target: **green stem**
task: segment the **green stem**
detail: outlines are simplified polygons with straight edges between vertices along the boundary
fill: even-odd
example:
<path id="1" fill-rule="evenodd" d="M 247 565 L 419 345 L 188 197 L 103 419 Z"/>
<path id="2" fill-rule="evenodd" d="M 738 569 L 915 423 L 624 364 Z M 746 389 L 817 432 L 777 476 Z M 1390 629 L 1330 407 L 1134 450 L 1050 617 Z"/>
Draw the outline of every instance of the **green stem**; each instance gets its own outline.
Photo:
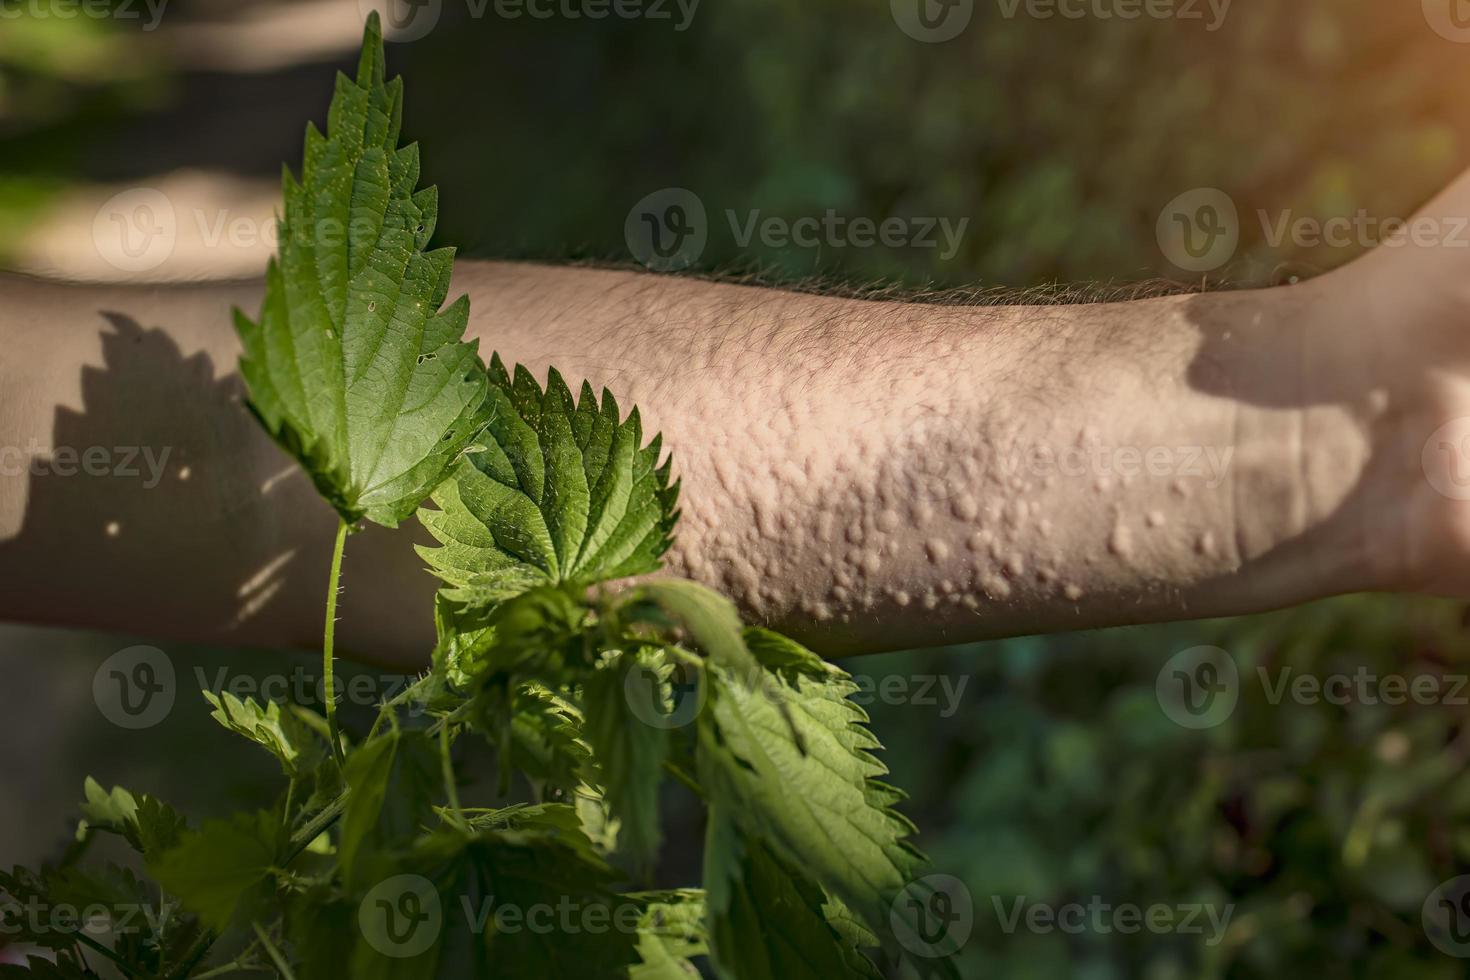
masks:
<path id="1" fill-rule="evenodd" d="M 278 971 L 282 980 L 295 980 L 294 975 L 283 955 L 270 940 L 266 932 L 258 922 L 252 922 L 253 928 L 260 942 Z"/>
<path id="2" fill-rule="evenodd" d="M 666 760 L 662 763 L 662 768 L 690 790 L 701 800 L 707 800 L 706 791 L 695 780 L 672 761 Z"/>
<path id="3" fill-rule="evenodd" d="M 336 718 L 336 694 L 334 678 L 334 635 L 342 558 L 349 526 L 346 522 L 339 519 L 339 526 L 334 544 L 327 596 L 323 648 L 323 671 L 326 693 L 325 712 L 333 755 L 340 769 L 345 765 Z"/>
<path id="4" fill-rule="evenodd" d="M 335 822 L 345 810 L 348 799 L 348 793 L 344 791 L 319 812 L 305 825 L 290 838 L 290 850 L 284 863 L 288 864 Z"/>
<path id="5" fill-rule="evenodd" d="M 439 730 L 441 761 L 448 805 L 455 817 L 459 829 L 467 829 L 468 825 L 459 798 L 451 756 L 450 726 L 446 724 Z"/>
<path id="6" fill-rule="evenodd" d="M 244 971 L 254 971 L 260 969 L 254 956 L 259 940 L 252 940 L 238 955 L 228 962 L 209 969 L 194 975 L 190 980 L 210 980 L 215 977 L 223 976 Z"/>
<path id="7" fill-rule="evenodd" d="M 81 932 L 77 932 L 72 936 L 77 942 L 112 961 L 126 977 L 133 977 L 138 976 L 129 964 L 112 950 L 104 945 Z"/>
<path id="8" fill-rule="evenodd" d="M 293 860 L 323 832 L 334 824 L 344 812 L 349 798 L 349 790 L 344 789 L 333 801 L 321 810 L 305 825 L 292 836 L 289 843 L 289 851 L 284 863 L 288 864 Z M 468 707 L 468 702 L 447 715 L 438 719 L 424 730 L 428 737 L 435 737 L 449 725 L 458 720 L 458 712 Z"/>
<path id="9" fill-rule="evenodd" d="M 172 980 L 182 980 L 189 977 L 194 968 L 206 957 L 218 936 L 211 930 L 204 930 L 200 935 L 183 959 L 179 967 L 169 975 Z"/>

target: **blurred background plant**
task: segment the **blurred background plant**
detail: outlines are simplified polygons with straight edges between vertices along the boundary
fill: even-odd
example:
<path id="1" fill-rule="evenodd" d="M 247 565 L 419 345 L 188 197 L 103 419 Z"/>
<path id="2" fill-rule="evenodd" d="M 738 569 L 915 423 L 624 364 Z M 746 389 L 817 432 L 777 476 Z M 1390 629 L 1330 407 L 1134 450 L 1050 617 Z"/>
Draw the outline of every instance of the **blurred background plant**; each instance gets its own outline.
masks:
<path id="1" fill-rule="evenodd" d="M 698 6 L 683 31 L 673 19 L 507 18 L 465 0 L 441 0 L 435 30 L 390 48 L 391 69 L 408 75 L 407 135 L 426 144 L 426 172 L 446 203 L 438 235 L 471 256 L 629 262 L 624 226 L 634 203 L 667 186 L 694 191 L 710 219 L 698 271 L 757 272 L 772 280 L 1014 287 L 1200 278 L 1172 265 L 1155 233 L 1162 208 L 1191 188 L 1220 188 L 1237 207 L 1239 245 L 1210 278 L 1244 286 L 1278 282 L 1341 265 L 1372 243 L 1272 239 L 1282 220 L 1405 216 L 1470 162 L 1470 108 L 1457 83 L 1470 78 L 1470 48 L 1431 30 L 1428 6 L 1356 0 L 1263 0 L 1200 19 L 1036 18 L 1001 2 L 976 4 L 969 28 L 946 44 L 921 43 L 899 30 L 887 0 L 758 0 Z M 1419 913 L 1435 885 L 1470 869 L 1464 704 L 1274 703 L 1256 671 L 1451 677 L 1470 672 L 1461 604 L 1356 596 L 1252 619 L 1073 634 L 863 659 L 846 666 L 875 680 L 940 675 L 968 680 L 956 711 L 880 696 L 869 709 L 938 870 L 961 877 L 973 897 L 974 931 L 963 952 L 965 975 L 1028 978 L 1460 977 L 1466 968 L 1431 945 Z M 0 0 L 0 255 L 11 268 L 79 279 L 138 278 L 105 262 L 93 235 L 99 205 L 131 187 L 161 188 L 178 214 L 178 247 L 147 276 L 161 280 L 255 275 L 273 247 L 268 240 L 210 239 L 219 218 L 269 226 L 280 162 L 299 160 L 302 113 L 324 111 L 332 71 L 349 64 L 362 22 L 356 0 L 170 2 L 151 30 L 141 2 L 137 18 L 57 18 L 52 0 Z M 233 746 L 192 704 L 192 664 L 247 673 L 291 669 L 284 655 L 172 649 L 185 691 L 166 726 L 120 738 L 91 702 L 91 671 L 125 641 L 14 628 L 0 634 L 8 692 L 0 722 L 7 744 L 0 864 L 37 861 L 65 839 L 85 774 L 165 796 L 196 812 L 220 812 L 252 793 L 249 769 L 180 787 L 168 783 L 169 754 Z M 739 239 L 727 218 L 823 216 L 930 216 L 969 221 L 955 255 L 913 247 L 783 247 Z M 1110 903 L 1234 906 L 1224 937 L 1002 929 L 1001 905 L 1086 903 L 1095 896 Z M 1240 669 L 1240 704 L 1220 725 L 1195 731 L 1171 722 L 1155 694 L 1158 674 L 1173 654 L 1204 643 L 1227 649 Z M 692 831 L 673 840 L 675 850 L 697 846 Z"/>

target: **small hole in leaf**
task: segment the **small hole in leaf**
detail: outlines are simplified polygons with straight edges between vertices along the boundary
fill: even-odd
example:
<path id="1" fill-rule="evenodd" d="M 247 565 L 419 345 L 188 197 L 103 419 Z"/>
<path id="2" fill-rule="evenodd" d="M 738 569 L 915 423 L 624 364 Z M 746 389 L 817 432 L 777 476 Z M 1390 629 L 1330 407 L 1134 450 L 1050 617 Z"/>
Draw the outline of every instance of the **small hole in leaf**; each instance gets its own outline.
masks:
<path id="1" fill-rule="evenodd" d="M 436 354 L 432 353 L 427 353 L 425 354 L 420 354 L 417 359 L 417 363 L 421 364 L 425 362 L 436 358 Z"/>
<path id="2" fill-rule="evenodd" d="M 376 304 L 375 301 L 370 301 L 367 308 L 369 313 L 375 312 L 376 308 Z"/>

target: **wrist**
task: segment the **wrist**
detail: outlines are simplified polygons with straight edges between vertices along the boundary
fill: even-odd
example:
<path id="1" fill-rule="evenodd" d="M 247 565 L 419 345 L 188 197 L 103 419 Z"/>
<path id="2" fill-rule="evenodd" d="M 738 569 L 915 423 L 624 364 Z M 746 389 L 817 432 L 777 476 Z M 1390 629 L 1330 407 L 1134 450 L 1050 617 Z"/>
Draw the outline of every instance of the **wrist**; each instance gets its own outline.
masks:
<path id="1" fill-rule="evenodd" d="M 1455 341 L 1436 329 L 1435 297 L 1410 287 L 1398 266 L 1372 255 L 1292 289 L 1305 326 L 1303 362 L 1315 367 L 1304 387 L 1303 417 L 1317 422 L 1318 436 L 1303 440 L 1300 471 L 1305 485 L 1321 503 L 1317 520 L 1331 532 L 1323 536 L 1339 574 L 1329 577 L 1331 594 L 1348 591 L 1433 592 L 1440 554 L 1447 545 L 1449 511 L 1457 504 L 1435 486 L 1454 485 L 1453 459 L 1442 458 L 1443 471 L 1431 472 L 1437 458 L 1431 444 L 1434 432 L 1457 416 L 1470 416 L 1470 395 L 1456 393 L 1457 384 L 1446 371 Z"/>

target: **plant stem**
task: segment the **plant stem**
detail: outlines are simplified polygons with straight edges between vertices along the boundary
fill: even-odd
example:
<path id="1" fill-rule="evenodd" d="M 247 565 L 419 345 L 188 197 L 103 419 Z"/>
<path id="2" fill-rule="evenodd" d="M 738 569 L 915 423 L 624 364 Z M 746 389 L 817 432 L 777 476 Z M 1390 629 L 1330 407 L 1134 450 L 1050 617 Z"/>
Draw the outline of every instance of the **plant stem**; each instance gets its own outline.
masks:
<path id="1" fill-rule="evenodd" d="M 180 966 L 170 974 L 170 980 L 182 980 L 189 977 L 195 966 L 205 958 L 218 937 L 216 933 L 211 930 L 204 930 L 199 936 L 181 962 Z"/>
<path id="2" fill-rule="evenodd" d="M 288 864 L 324 831 L 333 825 L 344 812 L 351 792 L 345 788 L 332 802 L 318 812 L 311 820 L 292 836 L 289 843 L 290 848 L 284 863 Z M 441 731 L 457 720 L 459 708 L 456 711 L 438 719 L 425 729 L 425 735 L 432 737 L 438 736 Z"/>
<path id="3" fill-rule="evenodd" d="M 258 922 L 252 922 L 253 928 L 260 942 L 278 971 L 282 980 L 295 980 L 294 975 L 282 954 L 270 940 L 266 932 Z"/>
<path id="4" fill-rule="evenodd" d="M 283 863 L 288 864 L 338 819 L 345 810 L 348 799 L 348 793 L 344 791 L 329 804 L 321 810 L 300 830 L 293 834 L 290 843 L 290 851 Z"/>
<path id="5" fill-rule="evenodd" d="M 460 829 L 467 829 L 468 827 L 458 794 L 451 756 L 450 726 L 446 724 L 439 730 L 441 761 L 448 805 L 453 814 Z"/>
<path id="6" fill-rule="evenodd" d="M 343 767 L 345 762 L 341 747 L 336 717 L 336 694 L 334 676 L 334 635 L 342 558 L 349 525 L 339 518 L 339 525 L 334 544 L 327 596 L 323 648 L 323 673 L 326 691 L 325 711 L 332 751 L 339 768 Z"/>
<path id="7" fill-rule="evenodd" d="M 133 977 L 137 975 L 128 963 L 109 948 L 81 932 L 77 932 L 73 935 L 75 940 L 112 961 L 126 977 Z"/>

